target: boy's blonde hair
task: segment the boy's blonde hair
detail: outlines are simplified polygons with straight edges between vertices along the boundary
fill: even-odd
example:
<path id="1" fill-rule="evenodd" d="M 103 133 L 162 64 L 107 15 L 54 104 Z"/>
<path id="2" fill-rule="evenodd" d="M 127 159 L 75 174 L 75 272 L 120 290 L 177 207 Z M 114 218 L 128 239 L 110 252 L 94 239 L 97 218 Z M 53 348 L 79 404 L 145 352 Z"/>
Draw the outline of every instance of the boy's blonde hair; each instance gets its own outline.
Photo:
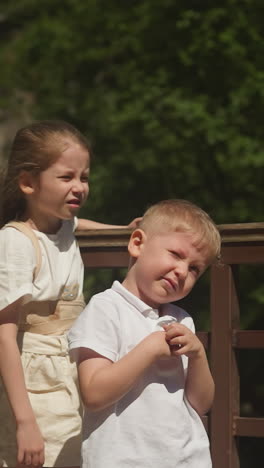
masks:
<path id="1" fill-rule="evenodd" d="M 156 234 L 160 234 L 168 232 L 187 232 L 197 234 L 197 245 L 205 250 L 208 257 L 208 264 L 220 258 L 221 242 L 220 234 L 215 224 L 208 214 L 199 207 L 189 201 L 180 199 L 172 199 L 162 201 L 150 207 L 145 213 L 138 227 L 151 236 Z"/>

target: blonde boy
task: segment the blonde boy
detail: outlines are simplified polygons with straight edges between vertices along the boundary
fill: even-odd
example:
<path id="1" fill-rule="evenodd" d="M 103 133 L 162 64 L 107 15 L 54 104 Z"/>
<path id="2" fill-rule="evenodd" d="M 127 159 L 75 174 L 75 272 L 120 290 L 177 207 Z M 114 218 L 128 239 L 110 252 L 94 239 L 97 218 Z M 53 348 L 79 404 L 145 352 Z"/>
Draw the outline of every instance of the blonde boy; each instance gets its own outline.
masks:
<path id="1" fill-rule="evenodd" d="M 196 468 L 211 468 L 211 462 L 208 439 L 200 417 L 210 409 L 214 394 L 214 385 L 203 346 L 195 334 L 193 321 L 186 311 L 171 303 L 179 300 L 186 296 L 209 265 L 220 255 L 220 237 L 217 229 L 210 217 L 198 207 L 185 200 L 166 200 L 151 207 L 145 214 L 139 227 L 133 231 L 127 248 L 131 258 L 128 272 L 122 284 L 115 281 L 112 288 L 94 296 L 72 328 L 69 334 L 69 342 L 78 363 L 79 380 L 85 409 L 83 428 L 82 463 L 83 468 Z"/>

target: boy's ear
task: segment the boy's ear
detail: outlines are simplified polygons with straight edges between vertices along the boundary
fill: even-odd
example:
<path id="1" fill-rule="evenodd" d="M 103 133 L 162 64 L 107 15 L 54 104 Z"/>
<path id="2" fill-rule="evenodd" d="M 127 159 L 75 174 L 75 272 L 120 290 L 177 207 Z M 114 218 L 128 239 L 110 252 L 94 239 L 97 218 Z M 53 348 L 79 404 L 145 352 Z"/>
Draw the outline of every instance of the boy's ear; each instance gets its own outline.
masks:
<path id="1" fill-rule="evenodd" d="M 144 231 L 141 229 L 136 229 L 132 232 L 128 245 L 128 251 L 131 257 L 136 258 L 138 258 L 141 252 L 143 246 L 146 239 L 146 235 Z"/>
<path id="2" fill-rule="evenodd" d="M 34 193 L 35 189 L 34 177 L 31 172 L 25 171 L 21 171 L 20 176 L 19 174 L 18 184 L 21 191 L 26 195 L 30 195 Z"/>

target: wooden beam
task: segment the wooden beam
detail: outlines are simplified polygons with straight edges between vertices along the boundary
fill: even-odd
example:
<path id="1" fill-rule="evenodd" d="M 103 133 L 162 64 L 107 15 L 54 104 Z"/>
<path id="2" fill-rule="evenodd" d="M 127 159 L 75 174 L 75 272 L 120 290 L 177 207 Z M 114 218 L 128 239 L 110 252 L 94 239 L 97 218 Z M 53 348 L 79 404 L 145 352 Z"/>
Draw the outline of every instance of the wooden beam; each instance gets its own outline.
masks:
<path id="1" fill-rule="evenodd" d="M 241 349 L 264 349 L 264 330 L 233 330 L 232 337 L 232 339 L 233 347 Z"/>
<path id="2" fill-rule="evenodd" d="M 234 417 L 233 422 L 233 430 L 234 436 L 249 437 L 264 437 L 264 418 L 252 418 L 238 417 Z"/>

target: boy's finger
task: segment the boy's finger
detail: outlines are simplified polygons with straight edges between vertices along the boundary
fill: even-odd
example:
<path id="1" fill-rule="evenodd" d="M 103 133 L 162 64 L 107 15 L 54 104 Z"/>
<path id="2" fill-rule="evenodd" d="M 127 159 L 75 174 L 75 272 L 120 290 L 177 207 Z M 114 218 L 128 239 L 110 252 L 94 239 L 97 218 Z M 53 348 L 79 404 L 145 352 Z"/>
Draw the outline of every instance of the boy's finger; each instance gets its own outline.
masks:
<path id="1" fill-rule="evenodd" d="M 165 330 L 166 334 L 166 338 L 167 340 L 170 339 L 180 336 L 182 336 L 182 334 L 177 330 L 175 330 L 174 328 L 172 329 Z"/>
<path id="2" fill-rule="evenodd" d="M 173 338 L 169 340 L 169 345 L 172 346 L 179 346 L 181 347 L 183 343 L 182 342 L 181 337 L 173 337 Z"/>
<path id="3" fill-rule="evenodd" d="M 178 344 L 180 345 L 170 345 L 170 349 L 172 354 L 174 354 L 178 352 L 182 347 L 182 345 Z"/>

